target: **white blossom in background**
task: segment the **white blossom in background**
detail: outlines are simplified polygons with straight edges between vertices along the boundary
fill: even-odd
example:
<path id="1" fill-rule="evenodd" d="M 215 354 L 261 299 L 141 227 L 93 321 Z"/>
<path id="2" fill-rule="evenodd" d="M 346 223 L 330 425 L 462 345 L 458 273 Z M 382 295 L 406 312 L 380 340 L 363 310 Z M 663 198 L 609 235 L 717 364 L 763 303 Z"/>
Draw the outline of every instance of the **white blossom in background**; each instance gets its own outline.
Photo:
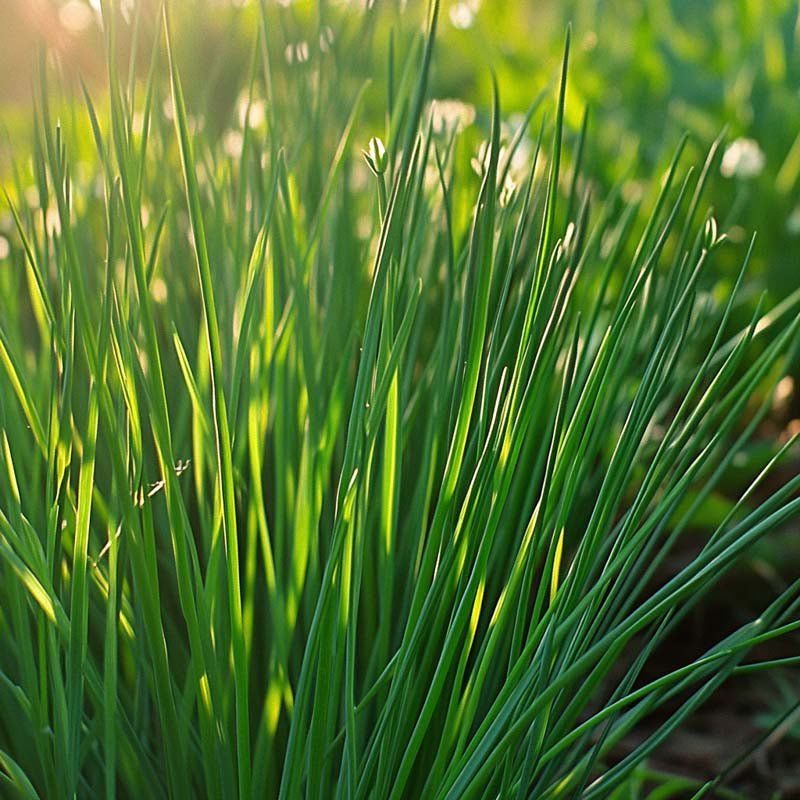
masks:
<path id="1" fill-rule="evenodd" d="M 424 177 L 424 187 L 426 191 L 432 191 L 440 186 L 440 178 L 438 169 L 435 163 L 428 161 L 425 168 Z"/>
<path id="2" fill-rule="evenodd" d="M 488 165 L 490 149 L 489 141 L 484 140 L 480 144 L 476 156 L 473 157 L 470 162 L 472 168 L 479 177 L 483 177 L 484 174 Z"/>
<path id="3" fill-rule="evenodd" d="M 266 103 L 262 100 L 254 100 L 250 102 L 247 94 L 243 93 L 237 100 L 237 114 L 240 127 L 244 127 L 246 120 L 249 128 L 254 129 L 261 127 L 265 123 L 266 117 Z"/>
<path id="4" fill-rule="evenodd" d="M 723 156 L 720 169 L 722 175 L 729 178 L 734 177 L 744 179 L 753 178 L 761 173 L 765 165 L 765 156 L 759 145 L 754 139 L 741 137 L 733 141 L 727 148 Z"/>
<path id="5" fill-rule="evenodd" d="M 10 252 L 10 246 L 8 241 L 5 237 L 0 235 L 0 261 L 8 257 Z"/>
<path id="6" fill-rule="evenodd" d="M 510 204 L 517 190 L 517 184 L 511 174 L 507 174 L 500 192 L 499 199 L 500 206 L 504 208 Z"/>
<path id="7" fill-rule="evenodd" d="M 49 207 L 45 213 L 45 231 L 50 235 L 57 235 L 61 233 L 61 218 L 58 209 L 54 207 Z"/>
<path id="8" fill-rule="evenodd" d="M 450 7 L 449 14 L 450 20 L 453 26 L 458 29 L 464 30 L 473 26 L 475 22 L 476 16 L 480 8 L 481 0 L 460 0 Z"/>
<path id="9" fill-rule="evenodd" d="M 528 168 L 531 151 L 530 141 L 524 138 L 517 144 L 515 151 L 510 152 L 509 147 L 501 144 L 498 155 L 498 173 L 504 173 L 510 156 L 510 162 L 508 170 L 509 175 L 513 180 L 515 185 L 522 180 Z M 483 177 L 489 163 L 490 147 L 489 142 L 484 139 L 479 146 L 477 153 L 471 160 L 471 166 L 478 176 Z"/>
<path id="10" fill-rule="evenodd" d="M 510 172 L 520 179 L 527 173 L 529 167 L 532 150 L 532 146 L 531 142 L 527 137 L 523 137 L 517 144 L 510 157 Z M 500 164 L 504 164 L 507 157 L 508 148 L 503 147 L 501 150 L 502 159 Z"/>
<path id="11" fill-rule="evenodd" d="M 430 112 L 432 119 L 433 132 L 440 134 L 463 130 L 474 122 L 476 115 L 476 110 L 474 106 L 456 99 L 445 98 L 432 101 L 430 105 Z"/>
<path id="12" fill-rule="evenodd" d="M 168 298 L 168 290 L 165 282 L 161 277 L 157 276 L 151 281 L 150 290 L 151 295 L 155 301 L 160 304 L 164 304 Z"/>
<path id="13" fill-rule="evenodd" d="M 310 53 L 307 41 L 302 40 L 294 44 L 287 45 L 284 52 L 286 62 L 290 65 L 296 63 L 304 63 L 308 61 Z"/>
<path id="14" fill-rule="evenodd" d="M 95 15 L 92 8 L 79 0 L 70 0 L 60 7 L 59 14 L 59 21 L 64 28 L 72 33 L 79 33 L 89 28 L 95 20 Z"/>
<path id="15" fill-rule="evenodd" d="M 242 153 L 244 140 L 244 136 L 242 132 L 238 130 L 228 130 L 223 134 L 222 142 L 223 152 L 229 157 L 233 159 L 238 159 Z"/>
<path id="16" fill-rule="evenodd" d="M 334 43 L 335 37 L 334 32 L 330 26 L 324 26 L 321 31 L 319 37 L 320 50 L 324 53 L 328 53 Z"/>

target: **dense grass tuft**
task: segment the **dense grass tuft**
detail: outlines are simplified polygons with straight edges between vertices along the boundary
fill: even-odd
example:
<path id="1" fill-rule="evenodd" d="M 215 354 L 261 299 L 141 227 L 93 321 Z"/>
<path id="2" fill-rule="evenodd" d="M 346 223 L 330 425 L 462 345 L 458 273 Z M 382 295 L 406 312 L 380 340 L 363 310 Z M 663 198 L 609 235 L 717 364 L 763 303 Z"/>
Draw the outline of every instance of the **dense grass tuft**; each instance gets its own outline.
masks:
<path id="1" fill-rule="evenodd" d="M 299 76 L 297 95 L 310 98 L 306 126 L 288 131 L 277 116 L 267 34 L 271 12 L 266 3 L 250 69 L 242 126 L 216 136 L 188 113 L 165 14 L 144 85 L 117 55 L 117 15 L 105 9 L 109 69 L 105 91 L 61 104 L 43 60 L 33 145 L 19 144 L 19 163 L 30 160 L 39 201 L 31 205 L 23 165 L 6 192 L 18 228 L 0 280 L 0 790 L 25 797 L 607 798 L 729 677 L 776 665 L 747 660 L 755 645 L 799 628 L 800 583 L 786 587 L 762 613 L 674 670 L 650 678 L 658 648 L 747 549 L 797 515 L 799 476 L 780 486 L 770 475 L 795 444 L 785 443 L 711 529 L 696 520 L 767 412 L 771 391 L 797 346 L 800 317 L 757 310 L 740 331 L 732 320 L 753 244 L 731 295 L 719 302 L 703 288 L 719 249 L 730 246 L 703 205 L 703 189 L 720 160 L 718 141 L 699 171 L 685 170 L 681 147 L 644 207 L 618 190 L 598 198 L 580 169 L 590 125 L 573 137 L 564 126 L 569 36 L 555 104 L 540 100 L 509 134 L 495 88 L 488 143 L 476 156 L 453 125 L 434 125 L 427 94 L 438 11 L 432 3 L 424 38 L 392 41 L 388 69 L 373 76 L 389 97 L 381 140 L 362 119 L 373 86 L 351 92 L 346 124 L 326 101 L 324 83 Z M 75 159 L 78 117 L 90 122 L 95 152 Z M 624 758 L 616 745 L 646 719 L 654 720 Z M 668 557 L 679 544 L 688 556 L 677 569 Z"/>

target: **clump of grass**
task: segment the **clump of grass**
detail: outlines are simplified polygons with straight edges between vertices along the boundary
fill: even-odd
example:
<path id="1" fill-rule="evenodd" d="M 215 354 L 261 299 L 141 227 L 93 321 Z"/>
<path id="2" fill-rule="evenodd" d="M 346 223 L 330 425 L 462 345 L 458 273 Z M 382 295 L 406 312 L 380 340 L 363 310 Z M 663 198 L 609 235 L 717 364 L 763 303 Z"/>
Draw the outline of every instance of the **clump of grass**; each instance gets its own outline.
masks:
<path id="1" fill-rule="evenodd" d="M 0 326 L 0 558 L 0 763 L 3 788 L 25 797 L 587 797 L 608 797 L 724 680 L 775 664 L 746 661 L 754 645 L 796 629 L 799 584 L 790 585 L 760 614 L 681 667 L 644 682 L 641 677 L 657 648 L 742 554 L 797 513 L 799 477 L 767 489 L 765 479 L 794 443 L 783 446 L 677 572 L 663 567 L 768 409 L 769 390 L 796 347 L 799 320 L 756 313 L 746 330 L 729 329 L 752 244 L 732 295 L 718 305 L 700 290 L 723 240 L 701 196 L 720 149 L 715 142 L 701 171 L 682 174 L 680 147 L 645 218 L 619 193 L 595 199 L 580 172 L 587 127 L 567 155 L 563 125 L 567 56 L 551 121 L 534 106 L 514 138 L 503 142 L 497 89 L 476 186 L 456 131 L 434 131 L 425 110 L 438 10 L 433 2 L 424 41 L 391 55 L 385 145 L 363 133 L 360 92 L 328 158 L 321 80 L 307 128 L 284 140 L 272 100 L 266 5 L 249 75 L 250 102 L 263 92 L 269 105 L 263 130 L 244 125 L 237 154 L 191 124 L 164 20 L 171 105 L 161 107 L 162 43 L 156 42 L 147 84 L 124 78 L 116 48 L 116 14 L 105 8 L 109 74 L 102 107 L 83 91 L 96 151 L 96 171 L 75 171 L 43 66 L 32 158 L 40 205 L 25 205 L 22 176 L 6 192 L 18 226 L 11 262 L 3 269 Z M 609 757 L 626 733 L 665 707 L 636 748 L 622 759 Z M 511 183 L 513 153 L 540 118 L 527 173 Z M 366 149 L 371 184 L 358 187 L 359 143 Z M 638 236 L 633 260 L 621 259 Z"/>

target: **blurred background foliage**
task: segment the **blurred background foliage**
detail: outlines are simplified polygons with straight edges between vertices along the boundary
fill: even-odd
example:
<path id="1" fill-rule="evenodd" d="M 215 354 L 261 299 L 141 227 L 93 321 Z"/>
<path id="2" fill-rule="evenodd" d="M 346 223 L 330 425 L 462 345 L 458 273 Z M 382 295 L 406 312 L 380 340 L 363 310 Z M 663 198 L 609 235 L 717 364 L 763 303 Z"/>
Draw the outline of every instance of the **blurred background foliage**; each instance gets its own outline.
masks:
<path id="1" fill-rule="evenodd" d="M 800 237 L 800 32 L 797 1 L 770 0 L 443 0 L 432 80 L 433 123 L 445 137 L 457 125 L 465 134 L 457 138 L 453 198 L 455 230 L 465 231 L 478 181 L 475 158 L 488 134 L 492 73 L 498 78 L 507 143 L 533 103 L 543 100 L 519 149 L 519 181 L 541 126 L 549 124 L 566 27 L 572 24 L 573 36 L 566 114 L 566 194 L 584 119 L 589 119 L 582 170 L 597 204 L 614 192 L 649 209 L 659 184 L 650 177 L 664 173 L 684 134 L 689 134 L 682 163 L 700 169 L 713 142 L 724 131 L 723 155 L 704 197 L 733 245 L 720 250 L 703 288 L 719 302 L 728 296 L 753 231 L 759 232 L 747 285 L 735 312 L 737 325 L 746 325 L 765 291 L 765 308 L 793 309 L 800 298 L 800 273 L 795 256 Z M 297 213 L 313 214 L 323 181 L 360 90 L 367 86 L 354 138 L 353 157 L 345 161 L 353 219 L 372 224 L 369 171 L 358 153 L 374 134 L 388 139 L 386 109 L 420 43 L 427 2 L 418 0 L 175 0 L 171 4 L 179 65 L 202 156 L 201 182 L 236 185 L 237 169 L 262 170 L 268 125 L 278 129 L 289 163 L 305 162 L 294 174 L 305 176 L 308 185 L 292 187 L 305 199 Z M 101 0 L 5 0 L 0 45 L 0 177 L 16 202 L 47 212 L 42 168 L 35 163 L 39 77 L 46 52 L 49 104 L 61 121 L 74 169 L 75 203 L 100 203 L 97 154 L 81 90 L 82 80 L 101 112 L 107 103 Z M 141 210 L 156 225 L 162 214 L 185 214 L 166 170 L 177 164 L 160 16 L 161 0 L 114 0 L 122 52 L 135 105 L 142 106 L 148 74 L 156 76 L 151 143 L 166 171 L 149 177 L 152 205 Z M 750 452 L 757 465 L 770 457 L 777 442 L 800 426 L 800 407 L 794 379 L 782 383 L 777 406 Z M 18 247 L 9 210 L 0 207 L 0 255 Z M 251 70 L 254 48 L 267 46 L 269 72 Z M 245 114 L 256 145 L 240 164 Z M 187 260 L 185 242 L 164 242 L 169 258 Z M 221 281 L 232 253 L 222 249 L 216 256 Z M 367 246 L 368 228 L 357 242 L 334 241 L 335 248 Z M 266 4 L 266 36 L 261 35 L 260 3 Z"/>
<path id="2" fill-rule="evenodd" d="M 586 166 L 602 197 L 618 182 L 635 197 L 639 179 L 665 168 L 683 132 L 690 133 L 689 160 L 701 164 L 706 149 L 724 128 L 729 142 L 752 138 L 763 158 L 757 169 L 716 179 L 709 196 L 722 230 L 734 241 L 743 241 L 755 229 L 760 237 L 752 269 L 776 304 L 800 286 L 795 250 L 800 236 L 800 69 L 798 4 L 790 0 L 444 0 L 432 95 L 438 98 L 456 98 L 475 107 L 474 146 L 486 136 L 491 70 L 497 75 L 504 109 L 512 120 L 555 80 L 566 24 L 573 24 L 574 39 L 566 122 L 575 134 L 588 107 L 591 121 Z M 268 38 L 273 69 L 275 118 L 298 151 L 310 141 L 292 141 L 292 130 L 312 132 L 317 157 L 324 157 L 326 136 L 335 142 L 338 130 L 318 131 L 297 115 L 345 121 L 361 83 L 381 64 L 388 64 L 390 46 L 396 50 L 396 64 L 425 15 L 421 0 L 264 0 L 270 5 Z M 40 42 L 58 54 L 66 92 L 76 92 L 78 75 L 100 92 L 103 82 L 103 40 L 99 25 L 100 0 L 5 0 L 0 39 L 0 125 L 4 136 L 0 164 L 4 175 L 10 170 L 9 143 L 30 130 L 30 110 Z M 190 108 L 211 137 L 224 137 L 236 124 L 258 24 L 257 0 L 184 0 L 173 3 Z M 145 77 L 160 11 L 160 0 L 121 0 L 119 6 L 130 47 L 140 50 L 136 68 Z M 378 134 L 386 105 L 385 88 L 374 81 L 367 94 L 368 118 Z M 718 292 L 723 293 L 742 253 L 729 249 L 730 265 L 723 262 Z M 91 149 L 87 118 L 83 120 L 86 146 Z M 314 107 L 318 95 L 331 107 Z"/>
<path id="3" fill-rule="evenodd" d="M 589 119 L 582 170 L 597 205 L 614 192 L 648 210 L 659 184 L 649 179 L 665 172 L 684 134 L 689 134 L 681 164 L 700 169 L 714 140 L 724 131 L 723 157 L 717 160 L 704 199 L 733 245 L 720 250 L 702 288 L 718 302 L 728 296 L 754 230 L 759 232 L 747 283 L 734 312 L 738 326 L 746 325 L 763 294 L 765 307 L 792 310 L 800 299 L 800 272 L 796 257 L 800 234 L 800 24 L 797 0 L 443 0 L 431 87 L 432 121 L 446 139 L 456 125 L 465 133 L 455 141 L 454 228 L 465 232 L 479 178 L 474 169 L 481 144 L 488 136 L 492 73 L 498 80 L 507 143 L 533 103 L 542 101 L 518 152 L 520 181 L 541 126 L 550 123 L 566 27 L 573 29 L 566 116 L 564 191 L 568 190 L 582 124 Z M 312 215 L 327 170 L 361 89 L 366 86 L 351 158 L 345 161 L 353 219 L 365 222 L 360 242 L 334 241 L 335 249 L 367 246 L 373 201 L 369 172 L 359 152 L 374 134 L 388 139 L 386 108 L 403 77 L 403 64 L 415 64 L 427 7 L 425 0 L 171 0 L 177 56 L 202 155 L 201 182 L 236 185 L 237 169 L 261 170 L 269 125 L 277 128 L 289 162 L 308 185 L 293 187 L 304 199 L 297 212 Z M 107 104 L 101 4 L 110 0 L 4 0 L 0 47 L 0 180 L 19 205 L 48 206 L 42 168 L 35 163 L 39 81 L 44 52 L 48 61 L 48 102 L 60 121 L 74 166 L 75 203 L 99 203 L 102 194 L 95 145 L 80 86 L 83 81 L 102 115 Z M 162 0 L 114 0 L 123 65 L 127 65 L 135 105 L 142 106 L 148 74 L 156 76 L 151 142 L 166 173 L 150 175 L 151 206 L 142 209 L 155 226 L 163 214 L 185 214 L 166 170 L 177 164 L 160 15 Z M 749 448 L 756 465 L 770 458 L 776 443 L 800 425 L 796 379 L 788 378 L 781 386 L 776 407 L 758 445 Z M 0 257 L 17 247 L 10 211 L 0 205 Z M 269 72 L 252 71 L 254 48 L 267 46 Z M 187 260 L 185 242 L 164 242 L 169 258 Z M 255 143 L 240 164 L 245 114 Z M 216 256 L 221 281 L 232 253 L 222 249 Z"/>

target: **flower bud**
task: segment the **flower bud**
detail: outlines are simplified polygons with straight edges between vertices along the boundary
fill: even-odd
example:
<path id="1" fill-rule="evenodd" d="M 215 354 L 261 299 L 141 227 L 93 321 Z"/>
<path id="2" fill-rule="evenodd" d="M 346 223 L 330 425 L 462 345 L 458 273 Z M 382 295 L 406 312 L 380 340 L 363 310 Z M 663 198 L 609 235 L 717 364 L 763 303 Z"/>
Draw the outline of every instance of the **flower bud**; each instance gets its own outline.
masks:
<path id="1" fill-rule="evenodd" d="M 368 165 L 372 172 L 377 176 L 383 174 L 387 167 L 388 163 L 385 146 L 379 137 L 372 137 L 369 142 L 368 149 L 362 152 Z"/>

